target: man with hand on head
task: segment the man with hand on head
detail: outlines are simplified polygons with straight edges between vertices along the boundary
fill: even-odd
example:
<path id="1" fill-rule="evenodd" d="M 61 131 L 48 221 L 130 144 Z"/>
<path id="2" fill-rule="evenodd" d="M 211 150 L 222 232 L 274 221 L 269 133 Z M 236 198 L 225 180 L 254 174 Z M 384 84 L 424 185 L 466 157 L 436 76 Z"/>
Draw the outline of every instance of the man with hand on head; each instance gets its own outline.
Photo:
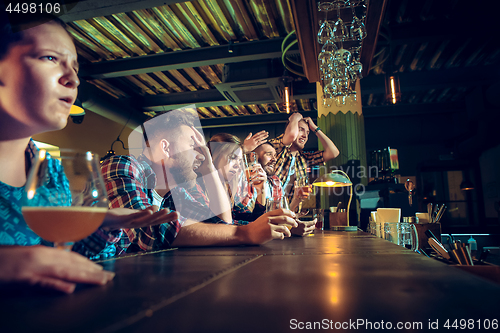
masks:
<path id="1" fill-rule="evenodd" d="M 25 195 L 24 186 L 32 164 L 32 159 L 38 149 L 31 137 L 35 134 L 62 129 L 66 126 L 71 106 L 75 101 L 79 84 L 77 54 L 72 38 L 66 30 L 64 22 L 52 16 L 32 14 L 18 15 L 14 21 L 0 5 L 0 213 L 0 264 L 3 268 L 0 274 L 0 283 L 18 283 L 31 286 L 36 285 L 69 293 L 73 291 L 76 283 L 103 284 L 114 276 L 80 255 L 89 257 L 114 255 L 114 244 L 120 237 L 122 227 L 139 227 L 158 223 L 157 217 L 163 221 L 175 219 L 177 214 L 168 215 L 164 212 L 153 213 L 152 209 L 140 212 L 122 209 L 109 211 L 101 227 L 89 237 L 76 243 L 72 250 L 81 254 L 61 251 L 48 247 L 31 245 L 49 244 L 45 242 L 28 227 L 21 212 L 22 199 Z M 52 159 L 50 166 L 52 180 L 44 188 L 54 196 L 67 191 L 58 181 L 66 177 L 57 159 Z M 41 202 L 42 207 L 50 202 Z"/>
<path id="2" fill-rule="evenodd" d="M 321 130 L 318 126 L 316 126 L 310 117 L 303 118 L 300 113 L 293 113 L 290 117 L 284 133 L 275 139 L 269 140 L 276 150 L 277 154 L 277 160 L 275 169 L 275 173 L 281 181 L 287 197 L 291 197 L 294 190 L 294 185 L 296 180 L 308 178 L 307 168 L 312 166 L 321 164 L 338 156 L 340 152 L 335 145 Z M 303 152 L 304 147 L 307 142 L 310 131 L 315 133 L 325 150 L 312 153 Z"/>
<path id="3" fill-rule="evenodd" d="M 216 246 L 250 244 L 262 244 L 274 238 L 281 239 L 291 234 L 284 224 L 295 226 L 295 216 L 291 211 L 277 210 L 263 215 L 248 225 L 237 226 L 232 224 L 231 207 L 227 196 L 202 135 L 194 126 L 195 116 L 186 110 L 173 110 L 149 120 L 143 124 L 144 143 L 142 154 L 136 158 L 132 156 L 114 156 L 102 163 L 102 170 L 111 206 L 142 209 L 157 203 L 160 208 L 179 212 L 180 216 L 177 220 L 146 228 L 133 228 L 125 230 L 132 244 L 127 251 L 154 250 L 177 246 Z M 206 197 L 196 181 L 197 177 L 196 171 L 202 173 L 207 195 Z"/>

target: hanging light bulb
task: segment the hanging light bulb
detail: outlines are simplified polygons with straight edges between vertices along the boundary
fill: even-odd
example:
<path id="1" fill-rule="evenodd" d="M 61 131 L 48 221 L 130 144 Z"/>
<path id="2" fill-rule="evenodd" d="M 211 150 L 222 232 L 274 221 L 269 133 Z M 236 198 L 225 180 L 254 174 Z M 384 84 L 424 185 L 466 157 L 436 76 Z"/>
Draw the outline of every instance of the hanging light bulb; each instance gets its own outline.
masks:
<path id="1" fill-rule="evenodd" d="M 395 104 L 399 102 L 401 98 L 400 86 L 399 79 L 398 75 L 394 74 L 393 74 L 386 76 L 386 97 L 387 101 L 391 104 Z"/>
<path id="2" fill-rule="evenodd" d="M 285 72 L 283 76 L 284 89 L 283 92 L 283 107 L 288 115 L 291 111 L 292 107 L 293 94 L 292 87 L 293 77 L 289 76 L 287 72 Z"/>
<path id="3" fill-rule="evenodd" d="M 290 89 L 289 87 L 285 87 L 285 105 L 286 113 L 289 114 L 290 112 Z"/>

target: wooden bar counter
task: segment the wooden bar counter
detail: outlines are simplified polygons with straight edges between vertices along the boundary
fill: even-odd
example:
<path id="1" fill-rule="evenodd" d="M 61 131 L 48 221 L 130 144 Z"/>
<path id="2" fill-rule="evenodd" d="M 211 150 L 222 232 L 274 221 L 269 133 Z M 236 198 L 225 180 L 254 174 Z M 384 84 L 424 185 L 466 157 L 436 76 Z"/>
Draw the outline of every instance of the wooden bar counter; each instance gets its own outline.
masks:
<path id="1" fill-rule="evenodd" d="M 500 318 L 500 286 L 491 282 L 362 232 L 345 232 L 315 231 L 314 235 L 272 241 L 262 246 L 176 249 L 117 258 L 101 262 L 105 268 L 116 272 L 116 278 L 106 286 L 98 287 L 82 286 L 72 295 L 30 293 L 0 296 L 1 332 L 265 332 L 274 332 L 340 330 L 380 331 L 391 327 L 395 332 L 460 331 L 460 319 L 466 320 L 474 326 L 471 332 L 481 331 L 489 324 L 491 332 Z M 404 329 L 397 330 L 398 323 L 402 323 Z M 456 328 L 450 327 L 457 318 Z M 444 326 L 449 318 L 449 330 Z"/>

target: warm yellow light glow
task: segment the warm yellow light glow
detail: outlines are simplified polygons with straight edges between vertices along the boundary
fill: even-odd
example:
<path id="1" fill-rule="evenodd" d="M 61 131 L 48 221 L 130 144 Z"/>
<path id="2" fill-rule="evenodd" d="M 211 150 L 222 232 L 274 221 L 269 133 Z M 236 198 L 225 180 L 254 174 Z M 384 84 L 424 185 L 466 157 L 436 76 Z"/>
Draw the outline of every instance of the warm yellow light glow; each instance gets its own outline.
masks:
<path id="1" fill-rule="evenodd" d="M 313 185 L 319 187 L 343 187 L 352 186 L 352 184 L 350 183 L 344 183 L 329 181 L 325 181 L 327 182 L 314 182 Z"/>
<path id="2" fill-rule="evenodd" d="M 33 190 L 29 190 L 27 194 L 28 199 L 31 199 L 29 200 L 33 199 L 34 195 L 35 195 L 35 191 Z"/>
<path id="3" fill-rule="evenodd" d="M 328 284 L 328 293 L 330 300 L 331 303 L 335 305 L 339 305 L 340 301 L 341 291 L 341 287 L 342 281 L 338 278 L 340 277 L 339 270 L 333 267 L 331 267 L 327 272 L 327 274 L 330 279 L 329 283 Z M 328 265 L 331 266 L 339 266 L 335 264 L 336 265 Z"/>
<path id="4" fill-rule="evenodd" d="M 290 100 L 289 102 L 290 94 L 289 87 L 285 87 L 285 103 L 286 111 L 289 115 L 290 111 Z"/>
<path id="5" fill-rule="evenodd" d="M 338 305 L 340 301 L 339 297 L 340 295 L 340 289 L 339 285 L 340 283 L 337 279 L 334 283 L 334 281 L 330 282 L 333 284 L 329 286 L 329 291 L 328 293 L 330 298 L 330 302 L 333 304 Z"/>
<path id="6" fill-rule="evenodd" d="M 395 81 L 394 76 L 391 76 L 390 78 L 391 96 L 392 104 L 396 104 L 396 96 L 395 85 Z"/>
<path id="7" fill-rule="evenodd" d="M 42 150 L 39 151 L 40 160 L 41 158 L 42 160 L 45 159 L 46 153 L 46 151 L 42 149 Z"/>

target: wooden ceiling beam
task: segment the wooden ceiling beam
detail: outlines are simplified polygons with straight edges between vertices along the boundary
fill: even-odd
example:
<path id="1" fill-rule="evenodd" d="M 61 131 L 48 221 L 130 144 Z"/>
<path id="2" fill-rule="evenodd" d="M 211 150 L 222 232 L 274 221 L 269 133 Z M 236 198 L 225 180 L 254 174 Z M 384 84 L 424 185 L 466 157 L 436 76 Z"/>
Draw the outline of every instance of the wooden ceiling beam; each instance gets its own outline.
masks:
<path id="1" fill-rule="evenodd" d="M 197 108 L 202 107 L 210 107 L 231 105 L 235 107 L 237 106 L 225 99 L 223 95 L 216 89 L 203 90 L 177 93 L 158 95 L 146 96 L 139 99 L 137 98 L 131 98 L 123 99 L 124 103 L 127 104 L 150 111 L 168 111 L 184 107 L 190 105 L 195 104 Z M 298 94 L 294 94 L 294 100 L 307 99 L 312 99 L 316 98 L 315 86 L 314 86 Z M 256 103 L 250 102 L 246 105 L 252 105 Z"/>
<path id="2" fill-rule="evenodd" d="M 96 17 L 107 16 L 119 13 L 131 12 L 131 11 L 150 8 L 178 3 L 186 2 L 188 0 L 104 0 L 87 0 L 83 1 L 79 0 L 66 0 L 62 6 L 60 18 L 65 22 L 70 22 L 78 20 L 84 20 Z"/>
<path id="3" fill-rule="evenodd" d="M 283 38 L 273 38 L 273 39 L 232 44 L 233 52 L 230 54 L 228 45 L 223 45 L 150 55 L 87 64 L 81 67 L 80 74 L 81 78 L 91 78 L 98 79 L 127 76 L 148 73 L 206 66 L 263 59 L 280 58 Z M 290 50 L 290 54 L 294 54 L 298 52 L 295 47 Z"/>
<path id="4" fill-rule="evenodd" d="M 371 64 L 375 51 L 380 28 L 383 20 L 388 0 L 370 0 L 368 4 L 366 20 L 365 24 L 367 32 L 367 37 L 363 41 L 362 45 L 362 49 L 360 59 L 363 66 L 363 70 L 362 74 L 365 78 L 369 72 L 371 68 Z"/>
<path id="5" fill-rule="evenodd" d="M 308 0 L 290 0 L 294 23 L 299 46 L 299 49 L 303 66 L 304 72 L 309 82 L 318 82 L 320 79 L 319 75 L 318 60 L 317 58 L 320 50 L 317 40 L 318 27 L 317 8 L 316 1 Z"/>

